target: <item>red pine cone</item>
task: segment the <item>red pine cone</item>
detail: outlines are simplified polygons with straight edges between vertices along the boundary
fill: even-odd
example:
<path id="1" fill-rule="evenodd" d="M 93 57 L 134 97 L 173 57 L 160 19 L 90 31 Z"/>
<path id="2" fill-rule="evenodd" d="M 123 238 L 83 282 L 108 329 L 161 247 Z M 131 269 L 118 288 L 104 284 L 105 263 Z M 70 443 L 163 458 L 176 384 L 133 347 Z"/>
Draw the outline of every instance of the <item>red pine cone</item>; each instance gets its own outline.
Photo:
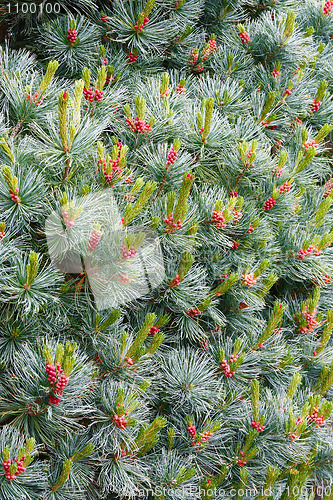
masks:
<path id="1" fill-rule="evenodd" d="M 101 231 L 92 230 L 90 238 L 88 244 L 88 249 L 91 253 L 98 245 L 101 234 Z"/>
<path id="2" fill-rule="evenodd" d="M 95 92 L 94 97 L 95 101 L 100 102 L 104 93 L 103 90 L 96 89 Z"/>
<path id="3" fill-rule="evenodd" d="M 283 171 L 283 168 L 279 168 L 279 167 L 280 166 L 276 165 L 273 170 L 272 173 L 272 175 L 274 175 L 278 178 L 280 177 Z"/>
<path id="4" fill-rule="evenodd" d="M 113 422 L 115 423 L 116 427 L 117 427 L 122 430 L 126 429 L 127 423 L 122 416 L 115 414 L 113 418 Z"/>
<path id="5" fill-rule="evenodd" d="M 289 192 L 291 188 L 291 184 L 286 181 L 285 182 L 280 188 L 280 193 L 287 193 Z"/>
<path id="6" fill-rule="evenodd" d="M 145 124 L 144 120 L 140 120 L 140 119 L 136 117 L 134 122 L 137 132 L 142 133 L 146 132 L 145 131 Z"/>
<path id="7" fill-rule="evenodd" d="M 71 45 L 75 43 L 77 39 L 77 32 L 74 28 L 73 30 L 69 29 L 67 31 L 67 38 Z"/>
<path id="8" fill-rule="evenodd" d="M 94 100 L 94 92 L 92 88 L 91 87 L 88 89 L 84 88 L 83 92 L 85 99 L 91 102 Z"/>
<path id="9" fill-rule="evenodd" d="M 318 148 L 318 144 L 319 145 L 314 139 L 312 140 L 310 140 L 304 143 L 305 150 L 306 150 L 310 147 Z"/>
<path id="10" fill-rule="evenodd" d="M 126 56 L 128 64 L 132 64 L 136 62 L 138 56 L 135 55 L 131 52 Z"/>
<path id="11" fill-rule="evenodd" d="M 49 402 L 54 405 L 58 405 L 61 399 L 54 396 L 50 396 L 49 398 Z"/>
<path id="12" fill-rule="evenodd" d="M 67 386 L 68 382 L 68 377 L 65 376 L 64 373 L 62 373 L 56 385 L 55 390 L 54 392 L 59 395 L 62 395 L 63 393 L 63 389 Z"/>
<path id="13" fill-rule="evenodd" d="M 203 433 L 201 440 L 203 441 L 207 441 L 213 434 L 212 432 L 208 431 L 207 431 Z"/>
<path id="14" fill-rule="evenodd" d="M 191 309 L 187 311 L 187 314 L 192 317 L 193 317 L 197 316 L 201 314 L 201 311 L 199 309 L 195 308 L 191 308 Z"/>
<path id="15" fill-rule="evenodd" d="M 125 361 L 127 361 L 128 366 L 132 366 L 134 362 L 133 362 L 132 358 L 128 357 L 125 357 Z"/>
<path id="16" fill-rule="evenodd" d="M 185 87 L 184 87 L 179 84 L 178 84 L 176 89 L 176 93 L 181 94 L 185 92 L 186 91 Z"/>
<path id="17" fill-rule="evenodd" d="M 190 426 L 188 426 L 187 429 L 188 432 L 193 439 L 196 433 L 196 430 L 194 425 Z"/>
<path id="18" fill-rule="evenodd" d="M 138 22 L 136 24 L 134 28 L 136 32 L 138 32 L 142 31 L 143 27 L 148 23 L 149 19 L 147 16 L 145 16 L 142 24 L 139 25 Z"/>
<path id="19" fill-rule="evenodd" d="M 213 38 L 209 39 L 209 43 L 211 51 L 217 50 L 216 49 L 217 45 L 216 43 L 216 39 L 211 39 Z"/>
<path id="20" fill-rule="evenodd" d="M 263 209 L 266 210 L 268 210 L 272 209 L 276 202 L 276 200 L 271 197 L 270 197 L 265 201 Z"/>
<path id="21" fill-rule="evenodd" d="M 137 251 L 132 245 L 128 250 L 126 246 L 122 244 L 121 246 L 122 256 L 123 259 L 128 259 L 132 257 L 135 257 L 137 253 Z"/>
<path id="22" fill-rule="evenodd" d="M 149 331 L 148 335 L 155 335 L 155 332 L 156 334 L 159 330 L 160 332 L 160 328 L 156 327 L 157 326 L 152 326 Z"/>
<path id="23" fill-rule="evenodd" d="M 265 428 L 266 427 L 259 422 L 255 422 L 255 420 L 252 420 L 251 425 L 251 427 L 255 429 L 259 432 L 263 432 Z"/>
<path id="24" fill-rule="evenodd" d="M 20 203 L 21 200 L 19 196 L 18 195 L 19 189 L 17 188 L 15 188 L 15 192 L 14 194 L 11 190 L 10 192 L 10 196 L 12 200 L 13 201 L 17 203 Z"/>
<path id="25" fill-rule="evenodd" d="M 211 222 L 215 223 L 217 229 L 221 229 L 227 226 L 226 225 L 225 219 L 222 212 L 218 212 L 215 210 L 213 210 Z"/>
<path id="26" fill-rule="evenodd" d="M 49 383 L 52 385 L 55 383 L 56 377 L 56 371 L 54 366 L 47 363 L 46 364 L 46 371 L 48 378 Z"/>
<path id="27" fill-rule="evenodd" d="M 179 274 L 176 274 L 175 278 L 173 278 L 173 279 L 169 284 L 170 288 L 176 287 L 179 286 L 180 282 L 180 278 Z"/>
<path id="28" fill-rule="evenodd" d="M 323 12 L 325 16 L 331 15 L 330 14 L 333 8 L 333 1 L 331 0 L 327 0 L 323 8 Z"/>
<path id="29" fill-rule="evenodd" d="M 236 373 L 233 371 L 231 371 L 230 366 L 226 360 L 223 360 L 220 365 L 221 369 L 223 370 L 224 374 L 227 378 L 230 377 L 231 377 Z"/>
<path id="30" fill-rule="evenodd" d="M 167 159 L 167 163 L 170 164 L 174 164 L 176 160 L 178 155 L 178 151 L 177 151 L 172 148 L 168 154 Z"/>
<path id="31" fill-rule="evenodd" d="M 11 464 L 11 460 L 9 459 L 5 462 L 3 462 L 3 469 L 5 473 L 5 476 L 8 481 L 12 481 L 13 480 L 20 474 L 26 470 L 26 467 L 23 466 L 23 463 L 27 455 L 23 455 L 19 461 L 17 457 L 13 460 L 17 463 L 17 469 L 15 473 L 11 475 L 9 470 Z"/>
<path id="32" fill-rule="evenodd" d="M 240 33 L 240 36 L 242 44 L 248 43 L 250 42 L 250 38 L 248 33 L 246 32 L 242 32 L 244 33 Z"/>
<path id="33" fill-rule="evenodd" d="M 310 106 L 310 110 L 313 112 L 317 112 L 318 111 L 320 106 L 322 102 L 323 101 L 316 101 L 316 98 Z"/>

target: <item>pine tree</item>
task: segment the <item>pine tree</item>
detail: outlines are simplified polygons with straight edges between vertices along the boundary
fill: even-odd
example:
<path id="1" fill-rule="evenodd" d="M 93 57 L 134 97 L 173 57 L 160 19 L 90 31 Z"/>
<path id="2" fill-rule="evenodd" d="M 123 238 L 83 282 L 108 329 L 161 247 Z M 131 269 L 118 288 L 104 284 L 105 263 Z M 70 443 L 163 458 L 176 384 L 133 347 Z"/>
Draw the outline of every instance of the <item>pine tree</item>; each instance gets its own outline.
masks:
<path id="1" fill-rule="evenodd" d="M 0 9 L 0 263 L 0 455 L 0 500 L 99 500 L 141 498 L 148 500 L 201 499 L 274 500 L 332 499 L 333 321 L 333 180 L 332 165 L 333 137 L 333 2 L 317 0 L 116 0 L 112 1 L 84 0 L 33 3 L 9 0 Z"/>

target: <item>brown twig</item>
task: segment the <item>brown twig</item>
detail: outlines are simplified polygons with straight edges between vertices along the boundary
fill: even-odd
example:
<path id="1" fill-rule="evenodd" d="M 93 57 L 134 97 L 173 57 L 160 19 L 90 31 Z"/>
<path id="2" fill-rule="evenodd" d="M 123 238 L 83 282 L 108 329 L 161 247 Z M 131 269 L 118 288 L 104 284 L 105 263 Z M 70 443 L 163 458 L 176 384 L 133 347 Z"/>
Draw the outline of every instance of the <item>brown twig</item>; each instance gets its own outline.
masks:
<path id="1" fill-rule="evenodd" d="M 12 139 L 16 136 L 20 129 L 25 119 L 25 117 L 22 117 L 24 118 L 20 119 L 14 128 L 10 137 L 10 139 Z"/>
<path id="2" fill-rule="evenodd" d="M 66 166 L 63 174 L 62 181 L 63 181 L 68 177 L 70 170 L 70 160 L 67 158 L 65 162 L 66 164 Z"/>

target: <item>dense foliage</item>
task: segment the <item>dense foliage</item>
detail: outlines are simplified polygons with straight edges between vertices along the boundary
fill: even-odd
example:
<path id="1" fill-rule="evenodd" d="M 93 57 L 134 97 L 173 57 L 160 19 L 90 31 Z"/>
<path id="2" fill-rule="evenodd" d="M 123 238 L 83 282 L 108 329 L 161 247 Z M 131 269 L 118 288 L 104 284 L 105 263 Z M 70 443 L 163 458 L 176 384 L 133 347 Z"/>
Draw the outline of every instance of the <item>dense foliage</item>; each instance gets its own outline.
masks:
<path id="1" fill-rule="evenodd" d="M 313 0 L 173 0 L 53 1 L 36 4 L 10 0 L 0 10 L 3 38 L 0 59 L 0 426 L 0 499 L 105 500 L 112 498 L 179 499 L 223 499 L 290 500 L 315 498 L 333 499 L 332 419 L 333 399 L 333 212 L 332 139 L 333 117 L 333 2 Z"/>

